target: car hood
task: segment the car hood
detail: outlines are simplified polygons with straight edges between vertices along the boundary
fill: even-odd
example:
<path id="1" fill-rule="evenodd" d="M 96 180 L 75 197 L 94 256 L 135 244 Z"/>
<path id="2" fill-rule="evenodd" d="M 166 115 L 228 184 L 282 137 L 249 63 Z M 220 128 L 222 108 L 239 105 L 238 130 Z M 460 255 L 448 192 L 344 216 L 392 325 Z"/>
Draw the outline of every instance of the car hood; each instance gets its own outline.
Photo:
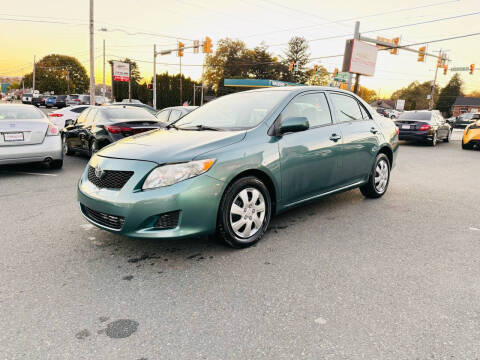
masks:
<path id="1" fill-rule="evenodd" d="M 159 164 L 186 161 L 191 160 L 204 153 L 224 147 L 240 141 L 245 137 L 246 131 L 200 131 L 192 130 L 162 129 L 143 133 L 123 139 L 104 148 L 97 154 L 100 156 L 114 158 L 152 161 Z"/>

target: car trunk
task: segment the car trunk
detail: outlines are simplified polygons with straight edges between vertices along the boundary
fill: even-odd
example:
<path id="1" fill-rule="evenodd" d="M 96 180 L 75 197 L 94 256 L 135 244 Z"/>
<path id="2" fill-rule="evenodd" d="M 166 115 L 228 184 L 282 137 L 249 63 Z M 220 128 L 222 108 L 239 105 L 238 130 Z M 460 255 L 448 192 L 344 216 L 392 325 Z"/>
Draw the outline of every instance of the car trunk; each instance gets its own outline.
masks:
<path id="1" fill-rule="evenodd" d="M 421 120 L 396 120 L 395 123 L 401 132 L 403 130 L 408 130 L 412 131 L 419 130 L 422 125 L 431 125 L 427 122 L 429 121 Z"/>
<path id="2" fill-rule="evenodd" d="M 48 123 L 44 120 L 0 120 L 0 146 L 7 146 L 30 145 L 43 143 L 48 127 Z"/>
<path id="3" fill-rule="evenodd" d="M 141 120 L 130 120 L 128 121 L 123 121 L 117 122 L 110 124 L 106 124 L 105 127 L 109 132 L 116 134 L 121 134 L 126 137 L 148 131 L 164 127 L 165 125 L 157 121 Z"/>

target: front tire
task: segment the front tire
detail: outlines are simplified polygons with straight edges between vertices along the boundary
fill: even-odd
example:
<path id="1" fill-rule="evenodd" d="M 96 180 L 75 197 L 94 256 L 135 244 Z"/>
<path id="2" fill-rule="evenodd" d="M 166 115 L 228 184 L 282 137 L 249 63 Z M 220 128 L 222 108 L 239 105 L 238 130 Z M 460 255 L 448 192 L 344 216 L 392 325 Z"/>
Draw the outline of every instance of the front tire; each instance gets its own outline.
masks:
<path id="1" fill-rule="evenodd" d="M 271 199 L 269 192 L 264 183 L 257 178 L 252 176 L 248 176 L 237 180 L 227 188 L 221 201 L 217 221 L 217 234 L 224 242 L 234 248 L 246 248 L 256 243 L 262 238 L 268 227 L 271 217 L 272 210 Z"/>
<path id="2" fill-rule="evenodd" d="M 70 156 L 74 154 L 75 152 L 71 149 L 66 140 L 65 138 L 63 141 L 63 146 L 64 154 Z"/>
<path id="3" fill-rule="evenodd" d="M 371 173 L 367 183 L 359 188 L 363 195 L 368 198 L 379 198 L 384 195 L 387 190 L 389 184 L 390 176 L 390 162 L 388 158 L 384 153 L 378 154 L 376 159 Z"/>
<path id="4" fill-rule="evenodd" d="M 450 130 L 447 132 L 447 136 L 443 141 L 447 143 L 451 140 L 450 139 L 451 134 Z"/>
<path id="5" fill-rule="evenodd" d="M 463 138 L 462 139 L 461 143 L 462 149 L 466 150 L 470 150 L 474 148 L 473 147 L 472 145 L 467 143 L 468 144 L 465 144 Z"/>

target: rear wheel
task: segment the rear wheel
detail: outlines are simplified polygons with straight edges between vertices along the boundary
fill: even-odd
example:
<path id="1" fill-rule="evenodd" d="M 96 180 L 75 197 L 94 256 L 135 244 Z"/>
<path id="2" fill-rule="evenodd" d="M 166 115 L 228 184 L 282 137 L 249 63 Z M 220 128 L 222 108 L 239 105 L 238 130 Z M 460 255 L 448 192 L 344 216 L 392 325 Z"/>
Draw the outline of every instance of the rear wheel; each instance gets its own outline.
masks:
<path id="1" fill-rule="evenodd" d="M 388 157 L 383 153 L 378 154 L 373 168 L 368 181 L 365 185 L 361 186 L 360 189 L 361 193 L 366 197 L 371 198 L 378 198 L 384 195 L 388 187 L 390 175 L 390 163 Z"/>
<path id="2" fill-rule="evenodd" d="M 462 139 L 461 143 L 462 149 L 467 150 L 473 149 L 473 146 L 472 145 L 467 143 L 468 144 L 465 144 L 463 138 Z"/>
<path id="3" fill-rule="evenodd" d="M 51 161 L 49 165 L 50 169 L 61 169 L 63 166 L 63 159 L 61 160 L 55 160 Z"/>
<path id="4" fill-rule="evenodd" d="M 447 132 L 447 136 L 446 137 L 443 141 L 447 143 L 450 141 L 450 137 L 451 133 L 449 129 Z"/>
<path id="5" fill-rule="evenodd" d="M 74 152 L 70 147 L 67 141 L 66 140 L 65 138 L 63 141 L 63 146 L 64 154 L 69 156 L 74 154 Z"/>
<path id="6" fill-rule="evenodd" d="M 225 191 L 220 205 L 217 223 L 217 234 L 226 243 L 235 248 L 244 248 L 253 245 L 261 239 L 268 227 L 271 217 L 271 199 L 267 188 L 260 180 L 253 176 L 249 176 L 236 181 Z"/>

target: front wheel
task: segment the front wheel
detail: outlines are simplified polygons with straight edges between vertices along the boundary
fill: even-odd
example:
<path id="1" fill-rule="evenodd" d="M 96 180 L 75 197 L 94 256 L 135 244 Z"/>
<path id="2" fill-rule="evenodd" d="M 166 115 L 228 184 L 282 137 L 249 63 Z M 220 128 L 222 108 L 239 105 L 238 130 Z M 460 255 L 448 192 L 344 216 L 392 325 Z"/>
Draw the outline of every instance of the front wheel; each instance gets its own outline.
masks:
<path id="1" fill-rule="evenodd" d="M 462 139 L 461 143 L 462 149 L 466 150 L 470 150 L 474 148 L 473 147 L 472 145 L 467 143 L 468 144 L 465 144 L 463 138 Z"/>
<path id="2" fill-rule="evenodd" d="M 390 163 L 388 158 L 384 153 L 378 154 L 373 168 L 368 181 L 366 184 L 360 187 L 360 190 L 363 195 L 368 198 L 378 198 L 384 195 L 388 187 L 390 176 Z"/>
<path id="3" fill-rule="evenodd" d="M 229 245 L 235 248 L 244 248 L 253 245 L 261 239 L 268 227 L 271 217 L 272 210 L 271 199 L 269 192 L 265 185 L 258 178 L 251 176 L 240 179 L 231 184 L 224 194 L 220 205 L 217 223 L 217 233 L 220 238 Z"/>

